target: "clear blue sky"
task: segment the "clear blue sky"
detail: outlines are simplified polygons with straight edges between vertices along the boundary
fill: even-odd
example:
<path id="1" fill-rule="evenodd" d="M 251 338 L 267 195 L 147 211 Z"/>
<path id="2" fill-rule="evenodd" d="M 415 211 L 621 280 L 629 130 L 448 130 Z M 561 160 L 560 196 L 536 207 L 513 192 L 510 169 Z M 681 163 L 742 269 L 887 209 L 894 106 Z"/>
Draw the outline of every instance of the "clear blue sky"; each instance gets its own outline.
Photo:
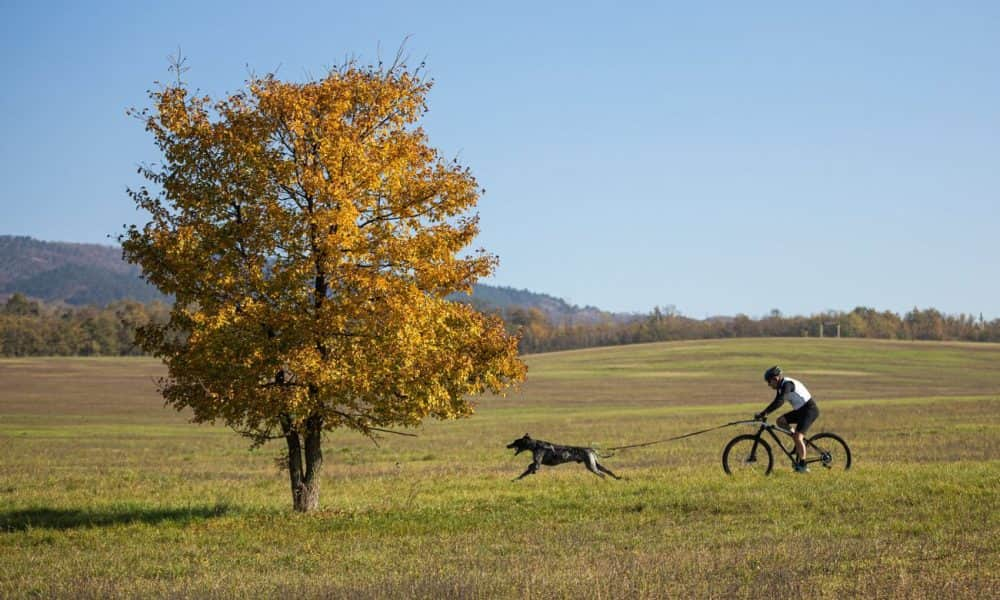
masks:
<path id="1" fill-rule="evenodd" d="M 1000 317 L 1000 2 L 733 2 L 727 3 L 477 2 L 19 2 L 0 2 L 0 58 L 7 83 L 0 102 L 0 233 L 64 241 L 111 243 L 123 224 L 141 220 L 124 190 L 139 183 L 135 165 L 157 159 L 151 139 L 124 110 L 147 105 L 145 91 L 167 77 L 167 57 L 180 47 L 190 66 L 186 81 L 213 96 L 240 88 L 250 69 L 301 81 L 354 54 L 364 62 L 393 54 L 404 38 L 413 63 L 425 58 L 435 86 L 425 124 L 433 144 L 470 167 L 487 191 L 480 204 L 482 231 L 478 244 L 501 257 L 501 266 L 489 283 L 526 288 L 609 310 L 644 312 L 665 304 L 697 318 L 718 314 L 804 314 L 866 306 L 903 313 L 915 306 Z"/>

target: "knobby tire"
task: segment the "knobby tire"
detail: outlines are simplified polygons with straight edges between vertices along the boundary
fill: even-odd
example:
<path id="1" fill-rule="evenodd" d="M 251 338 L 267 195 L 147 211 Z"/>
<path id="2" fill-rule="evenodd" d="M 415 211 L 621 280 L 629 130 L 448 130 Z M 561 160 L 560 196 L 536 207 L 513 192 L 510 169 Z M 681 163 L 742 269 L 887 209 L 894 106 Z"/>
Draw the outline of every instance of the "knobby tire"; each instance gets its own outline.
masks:
<path id="1" fill-rule="evenodd" d="M 768 475 L 773 469 L 773 454 L 768 443 L 756 435 L 744 434 L 734 438 L 726 445 L 722 457 L 723 468 L 728 475 L 747 475 L 751 474 L 762 475 Z M 757 443 L 755 455 L 751 458 L 751 453 L 754 447 L 754 443 Z"/>
<path id="2" fill-rule="evenodd" d="M 810 459 L 815 457 L 823 459 L 817 462 L 810 461 L 812 465 L 819 465 L 831 470 L 847 470 L 851 468 L 852 458 L 850 450 L 846 442 L 838 435 L 831 433 L 821 433 L 809 438 L 808 442 L 809 452 L 814 455 Z"/>

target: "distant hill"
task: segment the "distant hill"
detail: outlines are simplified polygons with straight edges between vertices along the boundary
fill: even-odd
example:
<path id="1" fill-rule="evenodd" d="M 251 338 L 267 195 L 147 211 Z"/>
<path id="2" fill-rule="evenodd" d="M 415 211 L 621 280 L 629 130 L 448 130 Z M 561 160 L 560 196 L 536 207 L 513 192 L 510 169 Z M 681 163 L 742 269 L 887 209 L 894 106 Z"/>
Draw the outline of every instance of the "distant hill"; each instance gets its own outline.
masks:
<path id="1" fill-rule="evenodd" d="M 165 298 L 155 288 L 141 279 L 139 267 L 123 262 L 120 248 L 102 245 L 39 241 L 29 237 L 2 235 L 0 239 L 0 295 L 6 296 L 16 292 L 49 302 L 63 302 L 73 305 L 97 304 L 102 305 L 121 299 L 130 299 L 145 302 Z"/>
<path id="2" fill-rule="evenodd" d="M 102 245 L 39 241 L 29 237 L 0 235 L 0 296 L 8 296 L 16 292 L 48 302 L 64 302 L 71 305 L 105 305 L 116 300 L 131 299 L 143 302 L 166 299 L 155 288 L 141 279 L 139 267 L 122 261 L 120 248 Z M 611 315 L 593 307 L 580 308 L 550 295 L 512 288 L 476 284 L 471 301 L 480 310 L 503 310 L 514 306 L 539 309 L 554 322 L 593 322 Z M 470 301 L 468 296 L 457 294 L 452 298 L 461 301 Z"/>
<path id="3" fill-rule="evenodd" d="M 574 322 L 579 323 L 593 323 L 609 318 L 619 321 L 630 319 L 631 315 L 619 315 L 606 312 L 592 306 L 582 307 L 571 305 L 563 299 L 546 294 L 533 292 L 523 289 L 476 284 L 473 289 L 471 303 L 481 310 L 504 310 L 512 307 L 535 308 L 541 311 L 554 323 Z M 468 296 L 457 294 L 451 298 L 461 301 L 469 301 Z"/>

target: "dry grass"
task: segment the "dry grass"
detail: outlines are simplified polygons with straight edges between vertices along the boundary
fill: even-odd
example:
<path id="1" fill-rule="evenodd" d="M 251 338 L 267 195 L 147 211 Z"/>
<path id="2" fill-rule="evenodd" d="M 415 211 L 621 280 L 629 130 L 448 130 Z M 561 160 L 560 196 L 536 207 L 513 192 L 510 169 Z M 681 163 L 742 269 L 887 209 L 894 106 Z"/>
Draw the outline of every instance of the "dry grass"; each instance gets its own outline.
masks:
<path id="1" fill-rule="evenodd" d="M 163 407 L 152 380 L 162 369 L 150 359 L 50 359 L 0 361 L 0 584 L 0 597 L 389 597 L 548 598 L 770 597 L 797 593 L 811 597 L 997 597 L 1000 593 L 1000 371 L 1000 346 L 859 342 L 844 340 L 736 340 L 650 345 L 531 356 L 529 383 L 509 398 L 483 398 L 476 418 L 424 426 L 416 439 L 387 437 L 380 448 L 341 432 L 325 437 L 326 469 L 319 513 L 292 515 L 286 477 L 274 467 L 277 446 L 250 453 L 244 440 L 225 429 L 185 424 L 185 417 Z M 774 362 L 803 377 L 822 404 L 818 428 L 840 432 L 852 444 L 857 466 L 849 472 L 796 475 L 780 461 L 773 476 L 758 482 L 734 481 L 723 475 L 718 456 L 736 428 L 617 454 L 605 462 L 626 480 L 601 481 L 573 464 L 511 484 L 529 461 L 502 448 L 525 432 L 561 443 L 614 445 L 657 439 L 746 417 L 770 400 L 758 373 Z"/>

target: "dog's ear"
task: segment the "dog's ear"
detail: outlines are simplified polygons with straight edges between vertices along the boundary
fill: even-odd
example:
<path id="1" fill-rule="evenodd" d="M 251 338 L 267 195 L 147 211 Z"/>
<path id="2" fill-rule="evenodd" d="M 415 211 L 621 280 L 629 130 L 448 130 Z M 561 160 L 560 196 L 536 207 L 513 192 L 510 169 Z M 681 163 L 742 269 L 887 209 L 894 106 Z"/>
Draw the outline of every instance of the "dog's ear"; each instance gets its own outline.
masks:
<path id="1" fill-rule="evenodd" d="M 528 433 L 525 433 L 525 434 L 522 439 L 531 439 Z"/>

